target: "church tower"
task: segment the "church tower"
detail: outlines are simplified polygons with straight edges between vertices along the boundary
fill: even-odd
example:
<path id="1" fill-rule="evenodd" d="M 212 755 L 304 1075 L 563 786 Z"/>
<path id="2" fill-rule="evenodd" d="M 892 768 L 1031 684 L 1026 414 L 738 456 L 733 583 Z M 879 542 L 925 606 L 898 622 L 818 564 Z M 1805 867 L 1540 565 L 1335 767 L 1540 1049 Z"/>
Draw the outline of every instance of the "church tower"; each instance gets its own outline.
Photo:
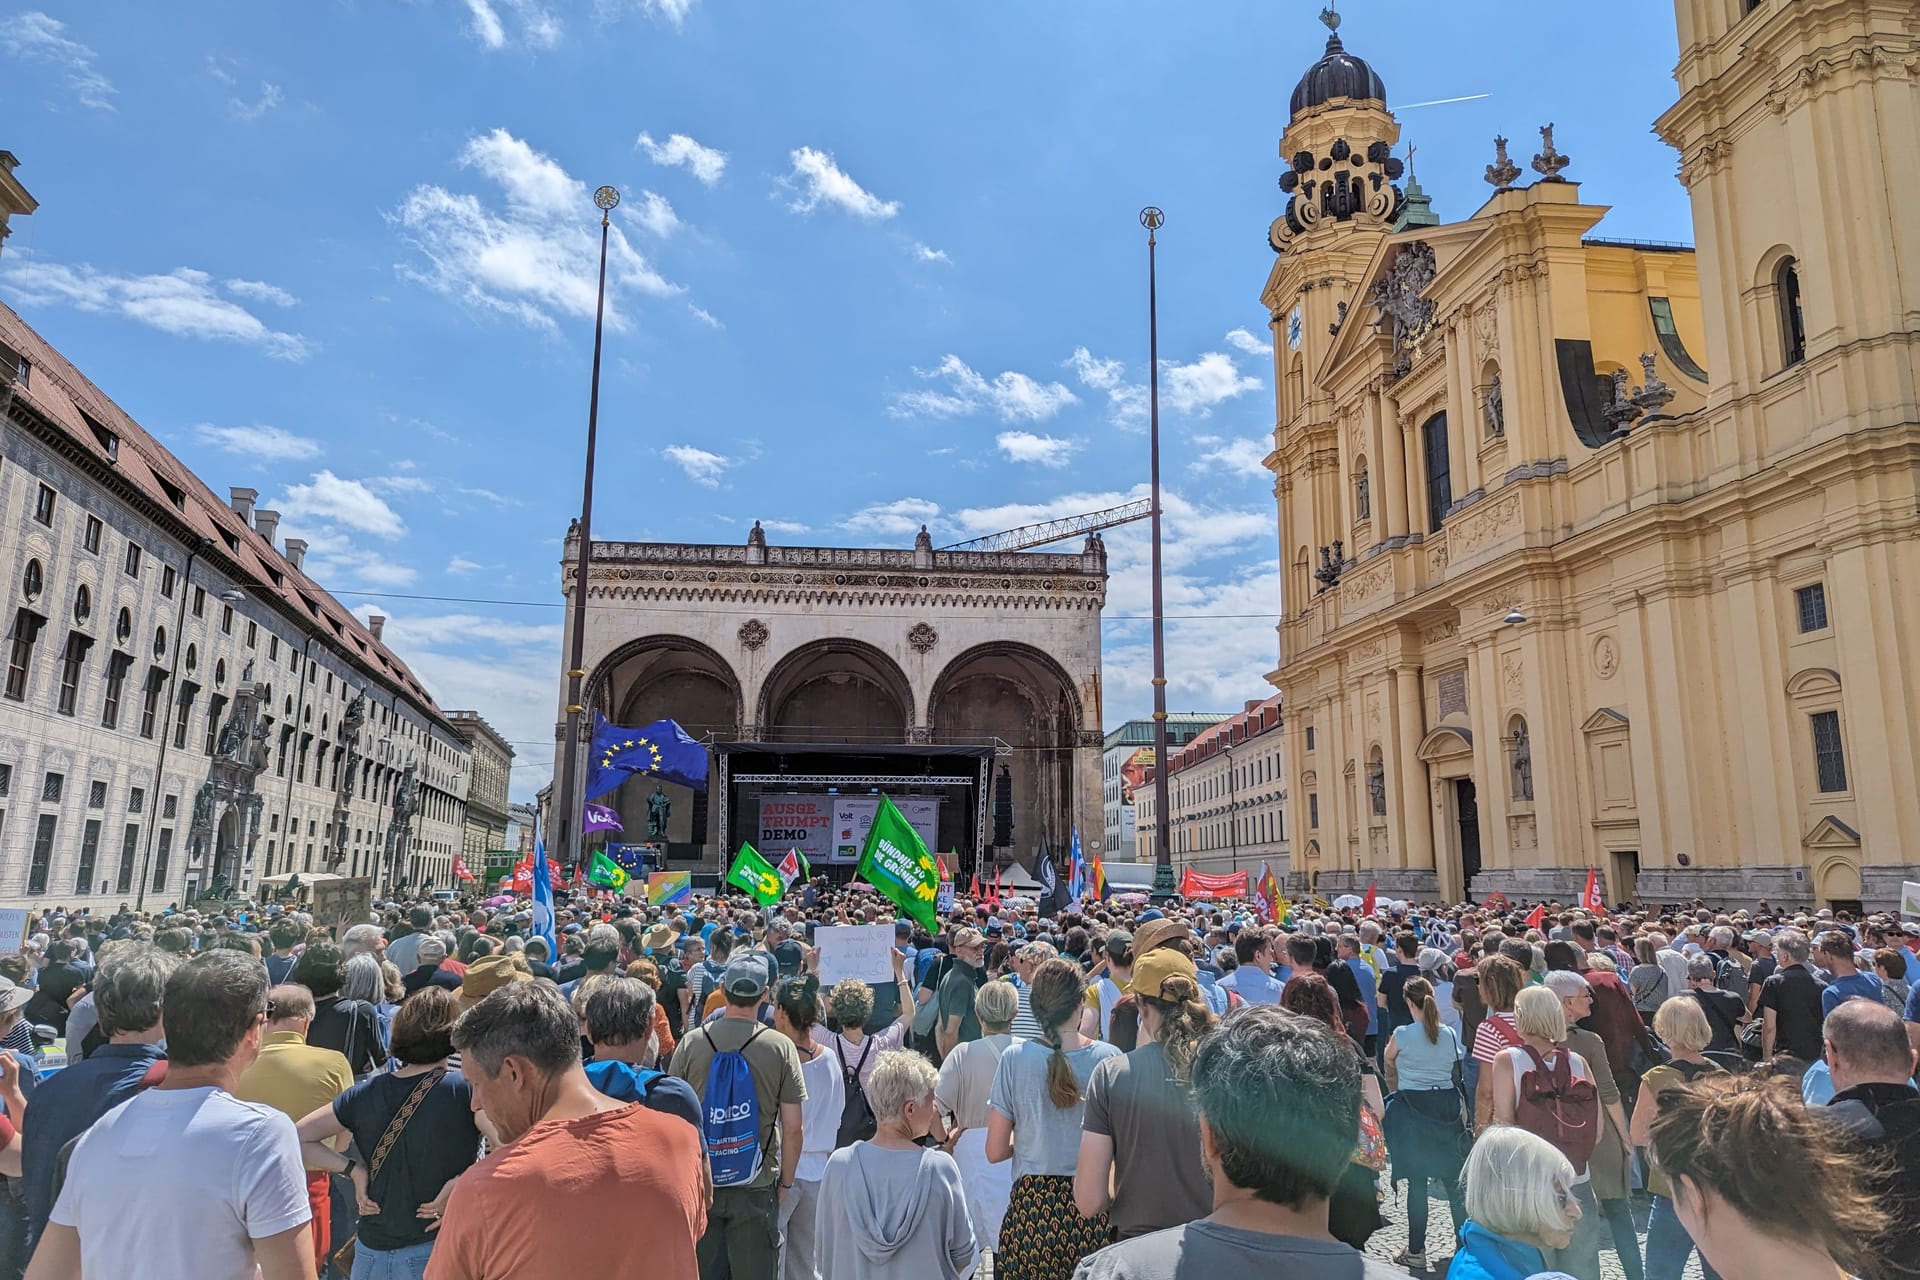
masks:
<path id="1" fill-rule="evenodd" d="M 1677 0 L 1680 100 L 1656 122 L 1657 132 L 1680 152 L 1680 177 L 1690 192 L 1697 238 L 1710 383 L 1709 412 L 1731 413 L 1740 472 L 1825 438 L 1896 424 L 1911 412 L 1920 365 L 1920 81 L 1920 26 L 1913 0 Z"/>
<path id="2" fill-rule="evenodd" d="M 1405 167 L 1392 153 L 1400 128 L 1387 107 L 1385 85 L 1367 62 L 1347 51 L 1339 34 L 1340 16 L 1330 7 L 1319 16 L 1330 32 L 1323 57 L 1306 71 L 1293 91 L 1279 152 L 1286 166 L 1278 184 L 1288 198 L 1284 211 L 1270 226 L 1269 241 L 1277 257 L 1261 296 L 1270 313 L 1275 365 L 1276 451 L 1267 464 L 1277 475 L 1281 546 L 1287 550 L 1282 606 L 1289 615 L 1305 607 L 1323 562 L 1334 567 L 1357 550 L 1344 545 L 1353 521 L 1330 398 L 1314 385 L 1314 373 L 1350 309 L 1360 308 L 1360 279 L 1383 239 L 1393 234 L 1407 204 L 1397 183 Z"/>

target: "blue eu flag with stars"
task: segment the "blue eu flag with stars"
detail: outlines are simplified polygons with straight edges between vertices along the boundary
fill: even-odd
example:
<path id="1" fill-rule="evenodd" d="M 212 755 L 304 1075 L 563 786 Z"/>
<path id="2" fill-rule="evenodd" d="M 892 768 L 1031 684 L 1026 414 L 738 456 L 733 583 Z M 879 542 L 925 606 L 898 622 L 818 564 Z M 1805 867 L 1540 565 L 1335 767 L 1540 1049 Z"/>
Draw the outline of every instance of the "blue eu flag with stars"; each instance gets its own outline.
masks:
<path id="1" fill-rule="evenodd" d="M 589 762 L 590 771 L 584 797 L 590 801 L 613 790 L 631 777 L 654 778 L 699 790 L 707 789 L 708 752 L 672 719 L 662 719 L 638 729 L 615 726 L 596 713 Z"/>

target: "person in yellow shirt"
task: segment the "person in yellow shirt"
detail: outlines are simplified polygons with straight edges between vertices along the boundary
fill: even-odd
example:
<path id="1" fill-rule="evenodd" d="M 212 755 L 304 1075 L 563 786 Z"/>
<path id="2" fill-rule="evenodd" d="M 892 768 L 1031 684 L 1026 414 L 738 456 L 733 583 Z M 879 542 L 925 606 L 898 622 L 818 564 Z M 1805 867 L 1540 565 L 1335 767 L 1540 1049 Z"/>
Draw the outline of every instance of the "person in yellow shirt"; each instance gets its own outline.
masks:
<path id="1" fill-rule="evenodd" d="M 295 1123 L 320 1106 L 330 1103 L 355 1083 L 347 1058 L 339 1051 L 307 1045 L 306 1034 L 315 1013 L 314 998 L 308 988 L 294 983 L 273 986 L 268 993 L 268 1019 L 258 1057 L 236 1082 L 235 1097 L 267 1105 L 288 1115 Z M 317 1263 L 323 1268 L 330 1254 L 331 1174 L 309 1162 L 306 1167 Z"/>

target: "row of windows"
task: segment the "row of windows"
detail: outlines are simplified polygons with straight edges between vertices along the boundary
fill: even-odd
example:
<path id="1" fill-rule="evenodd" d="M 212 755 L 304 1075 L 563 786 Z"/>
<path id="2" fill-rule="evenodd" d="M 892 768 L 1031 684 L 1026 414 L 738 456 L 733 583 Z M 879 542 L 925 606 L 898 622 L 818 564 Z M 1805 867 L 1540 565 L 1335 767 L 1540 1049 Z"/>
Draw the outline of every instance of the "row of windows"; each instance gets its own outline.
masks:
<path id="1" fill-rule="evenodd" d="M 107 828 L 104 819 L 88 818 L 82 822 L 78 858 L 71 892 L 78 897 L 98 893 L 132 894 L 141 848 L 141 826 L 136 821 L 124 823 L 111 867 L 103 864 L 103 845 Z M 31 895 L 47 894 L 60 822 L 58 813 L 38 814 L 29 857 L 26 892 Z M 161 828 L 153 855 L 151 891 L 165 892 L 169 871 L 173 837 L 172 828 Z M 0 807 L 0 835 L 4 835 L 6 810 Z M 167 817 L 172 818 L 174 797 L 169 796 Z"/>
<path id="2" fill-rule="evenodd" d="M 1173 833 L 1175 850 L 1179 852 L 1199 852 L 1286 840 L 1283 810 L 1277 808 L 1269 812 L 1243 815 L 1236 818 L 1193 824 L 1179 824 Z"/>

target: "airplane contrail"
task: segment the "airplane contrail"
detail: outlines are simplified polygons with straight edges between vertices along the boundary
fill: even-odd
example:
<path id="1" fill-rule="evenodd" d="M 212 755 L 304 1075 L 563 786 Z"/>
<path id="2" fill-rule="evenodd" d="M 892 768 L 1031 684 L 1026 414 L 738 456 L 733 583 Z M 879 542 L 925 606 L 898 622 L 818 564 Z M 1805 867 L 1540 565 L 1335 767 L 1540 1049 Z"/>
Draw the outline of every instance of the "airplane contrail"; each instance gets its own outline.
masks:
<path id="1" fill-rule="evenodd" d="M 1488 98 L 1493 95 L 1489 92 L 1396 106 L 1392 108 L 1395 112 L 1433 106 L 1452 104 Z"/>

